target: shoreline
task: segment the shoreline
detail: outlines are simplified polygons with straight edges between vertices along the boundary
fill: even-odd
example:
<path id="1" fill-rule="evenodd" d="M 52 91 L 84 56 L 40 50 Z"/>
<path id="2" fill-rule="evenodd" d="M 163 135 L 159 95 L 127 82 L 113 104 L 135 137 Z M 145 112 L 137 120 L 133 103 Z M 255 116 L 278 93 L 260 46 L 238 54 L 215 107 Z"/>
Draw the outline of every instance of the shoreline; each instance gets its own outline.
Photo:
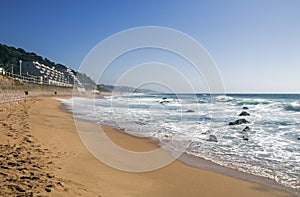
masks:
<path id="1" fill-rule="evenodd" d="M 293 194 L 297 196 L 300 196 L 300 191 L 293 188 L 287 187 L 269 178 L 248 173 L 237 170 L 237 169 L 226 167 L 200 157 L 186 153 L 182 153 L 175 161 L 178 161 L 185 165 L 206 171 L 223 175 L 237 179 L 249 182 L 260 184 L 275 189 Z M 83 120 L 79 120 L 82 121 L 87 122 L 94 125 L 102 127 L 105 134 L 108 135 L 106 129 L 111 129 L 122 134 L 122 135 L 126 135 L 132 137 L 136 139 L 144 139 L 152 143 L 158 148 L 160 148 L 160 142 L 154 139 L 150 138 L 135 136 L 127 133 L 116 128 L 104 125 L 98 125 L 92 122 L 85 121 Z M 155 150 L 154 148 L 148 149 L 150 150 L 131 149 L 133 151 L 141 152 L 146 151 L 144 152 Z M 127 148 L 129 151 L 130 147 L 123 146 L 117 142 L 116 144 L 120 145 L 123 148 Z M 171 156 L 171 152 L 167 151 Z M 115 142 L 117 141 L 112 141 Z"/>
<path id="2" fill-rule="evenodd" d="M 197 168 L 203 170 L 228 176 L 242 180 L 249 181 L 255 183 L 262 184 L 272 188 L 291 193 L 295 195 L 300 195 L 300 191 L 283 185 L 270 178 L 257 175 L 241 171 L 237 169 L 232 168 L 224 166 L 209 160 L 190 154 L 186 153 L 181 153 L 183 154 L 176 159 L 186 165 Z M 83 120 L 78 120 L 80 121 L 87 122 L 101 127 L 113 129 L 125 135 L 131 136 L 138 139 L 145 139 L 150 141 L 156 145 L 160 148 L 160 142 L 158 140 L 151 138 L 135 136 L 120 130 L 120 129 L 105 125 L 99 125 L 91 121 Z M 61 102 L 60 109 L 72 115 L 72 110 L 67 108 L 67 106 Z M 105 128 L 104 131 L 105 133 Z"/>
<path id="3" fill-rule="evenodd" d="M 178 161 L 182 162 L 187 165 L 204 170 L 209 171 L 227 176 L 228 176 L 242 180 L 249 181 L 251 182 L 260 184 L 265 185 L 272 188 L 291 193 L 295 195 L 300 195 L 300 191 L 297 190 L 289 187 L 287 187 L 278 183 L 274 180 L 268 178 L 240 171 L 236 169 L 231 168 L 224 166 L 222 166 L 218 164 L 200 157 L 199 157 L 185 153 L 183 153 L 178 159 Z"/>
<path id="4" fill-rule="evenodd" d="M 176 160 L 186 165 L 202 170 L 219 174 L 231 177 L 237 179 L 249 182 L 261 184 L 269 187 L 290 193 L 295 195 L 300 196 L 300 191 L 296 190 L 296 189 L 285 186 L 269 178 L 252 174 L 245 172 L 240 171 L 236 169 L 224 166 L 209 160 L 190 154 L 186 153 L 182 153 Z M 115 130 L 120 133 L 132 137 L 139 139 L 145 139 L 156 145 L 160 149 L 160 142 L 154 139 L 150 138 L 136 136 L 132 135 L 113 127 L 102 125 L 98 125 L 94 123 L 90 122 L 88 123 L 94 124 L 98 126 Z M 148 150 L 144 150 L 144 152 L 154 150 L 153 148 Z M 139 152 L 142 150 L 132 150 Z M 167 151 L 170 155 L 171 155 L 171 152 Z M 104 128 L 104 132 L 106 133 Z M 84 120 L 79 120 L 82 121 Z"/>
<path id="5" fill-rule="evenodd" d="M 26 160 L 24 164 L 18 160 L 16 161 L 8 155 L 4 155 L 10 161 L 18 162 L 16 166 L 11 166 L 7 169 L 0 168 L 0 176 L 4 176 L 4 172 L 15 178 L 12 179 L 4 177 L 0 187 L 1 191 L 6 192 L 12 195 L 29 193 L 56 196 L 154 196 L 242 196 L 296 196 L 288 191 L 283 191 L 264 185 L 234 178 L 217 173 L 192 167 L 176 160 L 170 164 L 162 168 L 150 172 L 136 173 L 124 172 L 108 166 L 95 158 L 87 149 L 83 144 L 76 129 L 72 115 L 66 112 L 61 109 L 61 102 L 52 98 L 47 98 L 32 99 L 19 102 L 19 104 L 7 106 L 7 110 L 0 110 L 1 117 L 12 117 L 4 120 L 0 126 L 5 132 L 1 134 L 1 143 L 4 147 L 13 148 L 20 146 L 25 150 L 23 157 L 27 159 L 26 151 L 30 152 L 31 157 L 36 159 L 32 168 L 30 166 L 34 160 Z M 104 130 L 111 140 L 131 150 L 139 151 L 144 151 L 156 149 L 159 145 L 148 139 L 135 137 L 105 126 Z M 27 168 L 34 175 L 40 173 L 42 177 L 42 181 L 31 179 L 32 174 L 27 174 L 30 182 L 30 188 L 27 181 L 21 178 L 27 170 L 19 171 L 20 167 Z M 81 122 L 87 130 L 91 131 L 98 126 L 87 122 Z M 21 137 L 23 134 L 22 130 L 26 131 L 26 135 L 30 136 L 30 142 L 23 142 Z M 13 128 L 13 130 L 6 129 L 5 125 Z M 18 124 L 13 121 L 26 121 Z M 51 188 L 44 188 L 49 187 L 49 182 L 51 182 Z M 0 162 L 4 162 L 1 156 Z M 19 116 L 20 112 L 25 115 Z M 13 147 L 8 144 L 15 144 Z M 17 136 L 10 137 L 12 134 Z M 14 188 L 10 187 L 14 184 Z"/>
<path id="6" fill-rule="evenodd" d="M 200 157 L 186 153 L 183 153 L 180 157 L 176 159 L 178 161 L 184 164 L 199 169 L 231 177 L 237 179 L 249 182 L 256 183 L 282 191 L 284 191 L 294 195 L 300 195 L 300 191 L 296 190 L 296 189 L 285 186 L 269 178 L 248 173 L 237 170 L 237 169 L 226 167 Z M 141 137 L 132 135 L 113 127 L 104 125 L 97 125 L 91 121 L 83 120 L 78 120 L 81 121 L 88 122 L 88 123 L 96 125 L 101 127 L 108 128 L 115 130 L 121 134 L 130 136 L 135 138 L 148 140 L 153 143 L 160 149 L 159 141 L 151 138 Z M 71 109 L 69 109 L 60 101 L 61 105 L 60 109 L 72 115 Z M 103 129 L 106 134 L 107 135 L 105 129 Z"/>

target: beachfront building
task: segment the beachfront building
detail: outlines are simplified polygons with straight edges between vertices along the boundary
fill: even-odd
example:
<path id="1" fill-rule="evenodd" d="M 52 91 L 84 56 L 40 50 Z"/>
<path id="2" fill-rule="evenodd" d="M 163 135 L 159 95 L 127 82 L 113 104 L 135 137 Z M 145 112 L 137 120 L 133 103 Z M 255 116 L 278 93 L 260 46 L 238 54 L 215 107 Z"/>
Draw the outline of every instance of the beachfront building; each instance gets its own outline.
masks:
<path id="1" fill-rule="evenodd" d="M 83 87 L 83 85 L 80 81 L 75 75 L 72 70 L 68 68 L 66 71 L 68 74 L 69 75 L 70 75 L 73 80 L 73 85 L 74 83 L 78 84 L 79 87 Z"/>
<path id="2" fill-rule="evenodd" d="M 0 73 L 1 75 L 5 75 L 5 71 L 3 67 L 2 69 L 0 66 Z"/>
<path id="3" fill-rule="evenodd" d="M 32 61 L 34 62 L 21 62 L 22 66 L 21 71 L 22 77 L 33 78 L 35 78 L 37 83 L 49 85 L 61 86 L 68 87 L 72 87 L 74 83 L 74 80 L 78 80 L 74 74 L 71 69 L 62 70 L 64 69 L 60 70 L 54 67 L 49 67 L 36 61 Z"/>

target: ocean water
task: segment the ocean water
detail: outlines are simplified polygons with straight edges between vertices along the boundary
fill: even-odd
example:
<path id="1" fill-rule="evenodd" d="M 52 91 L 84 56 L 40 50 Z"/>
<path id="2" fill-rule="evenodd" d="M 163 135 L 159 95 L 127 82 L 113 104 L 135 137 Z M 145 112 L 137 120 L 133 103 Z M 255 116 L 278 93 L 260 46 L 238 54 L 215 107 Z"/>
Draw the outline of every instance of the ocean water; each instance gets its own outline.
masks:
<path id="1" fill-rule="evenodd" d="M 238 94 L 220 95 L 198 94 L 135 94 L 129 95 L 109 96 L 99 99 L 76 98 L 59 100 L 69 107 L 78 118 L 121 129 L 127 133 L 134 135 L 153 138 L 161 142 L 162 147 L 170 151 L 180 151 L 209 160 L 220 165 L 256 175 L 270 178 L 285 186 L 300 190 L 300 95 L 296 94 Z M 250 123 L 239 125 L 228 125 L 228 123 L 244 117 Z M 250 116 L 238 116 L 243 111 L 249 112 Z M 217 142 L 211 140 L 213 134 L 217 138 Z M 251 129 L 246 132 L 242 130 L 247 126 Z"/>

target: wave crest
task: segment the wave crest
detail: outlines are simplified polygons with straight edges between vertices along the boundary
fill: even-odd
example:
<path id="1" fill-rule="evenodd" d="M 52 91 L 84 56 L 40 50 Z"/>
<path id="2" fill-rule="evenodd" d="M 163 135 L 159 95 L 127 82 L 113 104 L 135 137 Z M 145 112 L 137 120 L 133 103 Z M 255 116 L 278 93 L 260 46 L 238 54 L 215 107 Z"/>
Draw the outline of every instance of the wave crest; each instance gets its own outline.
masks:
<path id="1" fill-rule="evenodd" d="M 285 105 L 284 108 L 285 110 L 290 111 L 300 112 L 300 104 L 296 103 L 292 103 L 292 104 Z"/>

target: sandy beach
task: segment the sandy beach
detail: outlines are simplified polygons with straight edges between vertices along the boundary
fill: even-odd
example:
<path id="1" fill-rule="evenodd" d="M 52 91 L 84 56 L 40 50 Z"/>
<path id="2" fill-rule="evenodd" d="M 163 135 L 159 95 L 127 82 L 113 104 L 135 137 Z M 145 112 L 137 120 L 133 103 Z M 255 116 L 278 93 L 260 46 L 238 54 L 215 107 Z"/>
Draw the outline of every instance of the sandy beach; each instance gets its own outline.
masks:
<path id="1" fill-rule="evenodd" d="M 132 173 L 120 171 L 103 164 L 90 154 L 82 143 L 76 129 L 72 115 L 62 111 L 60 102 L 52 98 L 38 98 L 0 106 L 0 146 L 1 150 L 0 157 L 0 176 L 1 180 L 0 187 L 0 196 L 30 195 L 63 196 L 293 196 L 292 194 L 264 185 L 234 178 L 213 172 L 207 171 L 186 165 L 177 160 L 166 167 L 151 172 L 143 173 Z M 106 134 L 112 141 L 124 148 L 136 151 L 147 151 L 156 149 L 158 145 L 150 140 L 130 136 L 108 127 L 103 127 Z M 95 125 L 83 122 L 87 129 L 92 129 Z"/>

